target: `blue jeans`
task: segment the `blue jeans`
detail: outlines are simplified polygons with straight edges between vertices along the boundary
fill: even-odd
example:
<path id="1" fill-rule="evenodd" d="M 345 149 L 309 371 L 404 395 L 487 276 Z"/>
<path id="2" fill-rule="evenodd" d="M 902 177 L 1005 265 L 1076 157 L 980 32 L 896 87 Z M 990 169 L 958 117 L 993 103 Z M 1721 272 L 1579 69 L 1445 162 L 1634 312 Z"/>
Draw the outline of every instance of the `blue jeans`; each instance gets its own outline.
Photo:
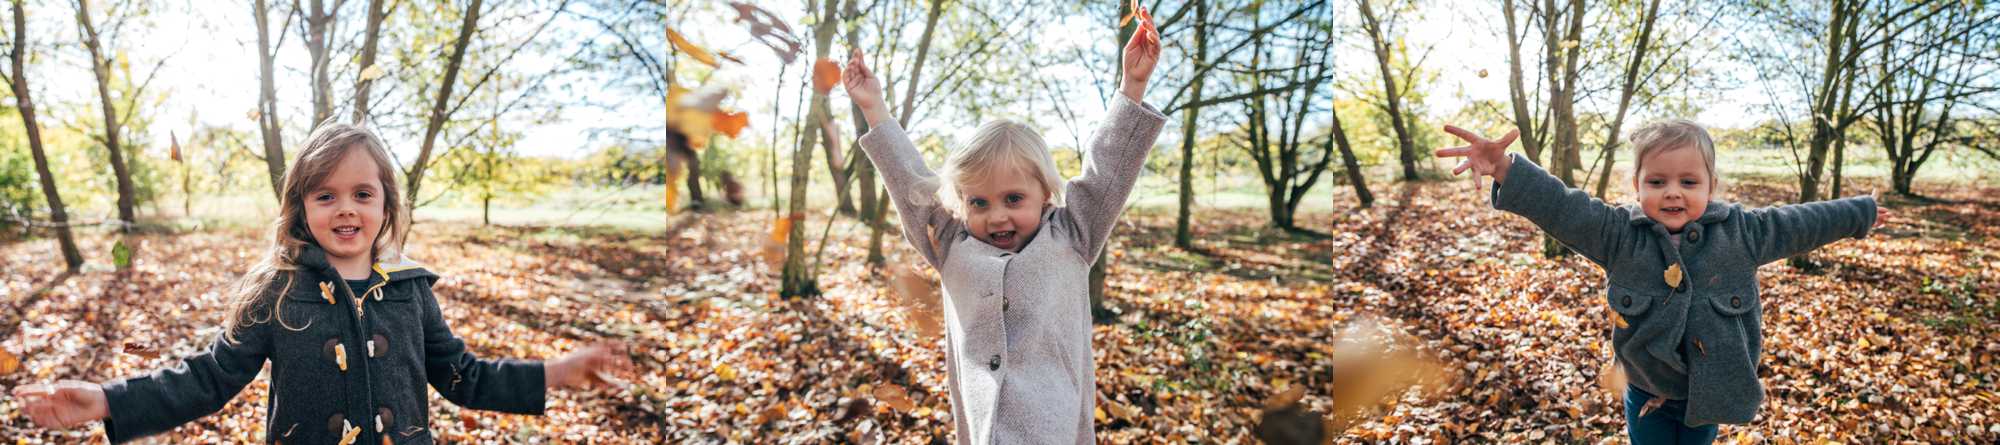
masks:
<path id="1" fill-rule="evenodd" d="M 1710 444 L 1716 439 L 1719 431 L 1718 425 L 1711 424 L 1688 428 L 1683 422 L 1687 407 L 1686 400 L 1669 400 L 1645 415 L 1640 415 L 1643 406 L 1656 396 L 1629 384 L 1625 400 L 1625 415 L 1627 419 L 1627 430 L 1633 445 L 1674 444 Z"/>

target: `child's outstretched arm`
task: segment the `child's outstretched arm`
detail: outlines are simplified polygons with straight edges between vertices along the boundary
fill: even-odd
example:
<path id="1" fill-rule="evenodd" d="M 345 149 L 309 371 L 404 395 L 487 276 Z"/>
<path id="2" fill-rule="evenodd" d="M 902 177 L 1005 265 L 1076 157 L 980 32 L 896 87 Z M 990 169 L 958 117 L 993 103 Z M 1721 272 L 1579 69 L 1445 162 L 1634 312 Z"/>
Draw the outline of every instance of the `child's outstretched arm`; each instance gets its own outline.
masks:
<path id="1" fill-rule="evenodd" d="M 23 401 L 21 410 L 40 426 L 67 430 L 95 420 L 104 420 L 109 441 L 116 443 L 164 432 L 219 410 L 262 371 L 269 352 L 267 324 L 246 324 L 231 343 L 218 334 L 205 352 L 183 359 L 178 364 L 143 375 L 99 384 L 72 380 L 49 384 L 29 385 L 15 388 L 12 395 Z"/>
<path id="2" fill-rule="evenodd" d="M 424 364 L 428 383 L 446 399 L 464 408 L 523 414 L 541 414 L 545 406 L 548 382 L 543 362 L 506 359 L 481 359 L 468 351 L 464 342 L 452 333 L 442 314 L 436 298 L 428 285 L 420 285 L 421 294 Z"/>
<path id="3" fill-rule="evenodd" d="M 1758 265 L 1801 254 L 1847 237 L 1862 238 L 1866 236 L 1872 227 L 1879 226 L 1884 212 L 1871 195 L 1843 199 L 1763 208 L 1743 212 L 1750 239 L 1750 250 Z"/>
<path id="4" fill-rule="evenodd" d="M 1082 174 L 1065 185 L 1066 211 L 1056 213 L 1070 217 L 1076 235 L 1078 254 L 1093 262 L 1108 238 L 1143 167 L 1147 156 L 1165 123 L 1167 117 L 1143 102 L 1146 87 L 1160 57 L 1159 36 L 1149 13 L 1142 8 L 1137 10 L 1139 25 L 1124 49 L 1123 77 L 1118 98 L 1114 98 L 1104 126 L 1098 129 L 1084 158 Z"/>
<path id="5" fill-rule="evenodd" d="M 1446 126 L 1444 130 L 1466 141 L 1468 145 L 1435 150 L 1438 157 L 1461 157 L 1466 159 L 1453 170 L 1454 176 L 1468 170 L 1495 178 L 1491 198 L 1494 208 L 1524 216 L 1555 239 L 1593 261 L 1604 264 L 1619 254 L 1620 241 L 1631 232 L 1629 210 L 1607 204 L 1578 189 L 1566 187 L 1561 181 L 1527 159 L 1506 153 L 1506 148 L 1518 137 L 1518 130 L 1510 132 L 1498 140 L 1488 140 L 1471 132 L 1452 126 Z M 1475 177 L 1475 190 L 1479 181 Z"/>
<path id="6" fill-rule="evenodd" d="M 938 176 L 925 165 L 924 159 L 896 120 L 891 118 L 882 97 L 881 83 L 868 68 L 859 49 L 854 49 L 843 74 L 843 84 L 848 95 L 870 126 L 870 131 L 860 138 L 860 144 L 880 175 L 902 222 L 905 239 L 934 267 L 942 267 L 947 241 L 934 239 L 942 229 L 956 223 L 937 200 L 936 193 L 940 185 Z"/>

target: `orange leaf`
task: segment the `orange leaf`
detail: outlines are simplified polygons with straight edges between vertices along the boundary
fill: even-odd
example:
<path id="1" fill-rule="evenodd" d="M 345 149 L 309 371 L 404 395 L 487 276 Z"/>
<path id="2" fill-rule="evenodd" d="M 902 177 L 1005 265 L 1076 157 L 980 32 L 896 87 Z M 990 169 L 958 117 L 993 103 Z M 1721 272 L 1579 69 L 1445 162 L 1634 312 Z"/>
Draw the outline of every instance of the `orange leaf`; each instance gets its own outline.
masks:
<path id="1" fill-rule="evenodd" d="M 677 210 L 678 204 L 679 187 L 676 186 L 682 175 L 682 171 L 679 167 L 669 166 L 667 173 L 664 202 L 666 211 L 671 214 Z"/>
<path id="2" fill-rule="evenodd" d="M 177 134 L 170 131 L 170 139 L 171 143 L 170 154 L 170 159 L 176 162 L 183 162 L 180 145 L 177 139 Z"/>
<path id="3" fill-rule="evenodd" d="M 915 408 L 915 403 L 909 397 L 906 390 L 901 386 L 894 384 L 885 384 L 874 389 L 872 394 L 876 400 L 893 409 L 903 412 L 912 412 Z"/>
<path id="4" fill-rule="evenodd" d="M 11 374 L 20 369 L 20 363 L 19 358 L 4 349 L 0 349 L 0 375 Z"/>
<path id="5" fill-rule="evenodd" d="M 715 57 L 706 50 L 688 41 L 682 36 L 670 27 L 665 29 L 667 37 L 673 47 L 695 59 L 696 60 L 712 67 L 718 67 L 719 65 Z"/>
<path id="6" fill-rule="evenodd" d="M 733 112 L 727 113 L 718 111 L 713 114 L 713 122 L 715 131 L 729 136 L 733 138 L 738 136 L 743 128 L 747 127 L 748 121 L 748 114 L 745 112 Z"/>
<path id="7" fill-rule="evenodd" d="M 838 84 L 841 80 L 840 67 L 834 62 L 828 59 L 821 59 L 815 62 L 813 78 L 815 91 L 820 94 L 825 94 L 829 92 L 834 85 Z"/>

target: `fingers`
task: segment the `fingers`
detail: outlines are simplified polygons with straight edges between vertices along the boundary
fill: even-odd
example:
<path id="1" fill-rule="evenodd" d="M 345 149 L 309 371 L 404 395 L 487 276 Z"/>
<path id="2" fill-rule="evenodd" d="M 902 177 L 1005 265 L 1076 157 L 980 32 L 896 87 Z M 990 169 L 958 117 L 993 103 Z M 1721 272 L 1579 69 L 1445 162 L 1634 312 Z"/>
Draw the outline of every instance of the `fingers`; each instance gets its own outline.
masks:
<path id="1" fill-rule="evenodd" d="M 1456 147 L 1442 148 L 1434 151 L 1434 155 L 1438 157 L 1461 157 L 1468 156 L 1471 151 L 1471 146 L 1458 146 Z"/>
<path id="2" fill-rule="evenodd" d="M 1518 128 L 1509 131 L 1508 133 L 1494 143 L 1499 145 L 1503 148 L 1507 147 L 1514 141 L 1515 141 L 1519 134 Z"/>
<path id="3" fill-rule="evenodd" d="M 1473 133 L 1455 126 L 1449 125 L 1445 125 L 1443 128 L 1444 131 L 1457 137 L 1464 141 L 1471 143 L 1476 143 L 1485 141 L 1485 139 Z"/>
<path id="4" fill-rule="evenodd" d="M 1452 174 L 1455 176 L 1459 175 L 1471 167 L 1471 160 L 1465 160 L 1460 163 L 1453 169 Z"/>

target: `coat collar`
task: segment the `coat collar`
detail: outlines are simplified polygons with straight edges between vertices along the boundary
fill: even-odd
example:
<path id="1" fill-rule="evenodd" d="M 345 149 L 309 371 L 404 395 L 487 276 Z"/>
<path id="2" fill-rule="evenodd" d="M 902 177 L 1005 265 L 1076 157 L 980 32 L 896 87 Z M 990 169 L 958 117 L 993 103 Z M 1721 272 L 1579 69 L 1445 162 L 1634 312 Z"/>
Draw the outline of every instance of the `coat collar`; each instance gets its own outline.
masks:
<path id="1" fill-rule="evenodd" d="M 435 274 L 429 271 L 421 264 L 402 255 L 398 255 L 396 261 L 392 263 L 377 262 L 371 266 L 372 272 L 384 283 L 417 278 L 436 278 Z M 323 248 L 316 244 L 308 243 L 301 248 L 294 262 L 302 270 L 328 277 L 340 277 L 339 273 L 332 267 Z"/>

